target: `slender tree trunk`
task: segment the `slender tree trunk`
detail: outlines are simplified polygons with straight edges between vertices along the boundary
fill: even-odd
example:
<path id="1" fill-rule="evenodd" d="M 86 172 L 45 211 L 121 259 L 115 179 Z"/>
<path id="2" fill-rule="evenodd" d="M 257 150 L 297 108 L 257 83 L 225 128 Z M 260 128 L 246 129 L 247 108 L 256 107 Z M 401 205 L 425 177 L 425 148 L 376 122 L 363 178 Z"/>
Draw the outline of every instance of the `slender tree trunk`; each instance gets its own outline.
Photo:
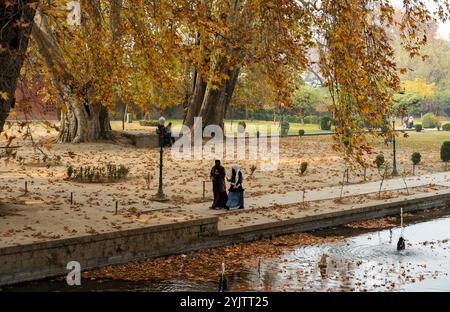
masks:
<path id="1" fill-rule="evenodd" d="M 17 81 L 25 58 L 25 54 L 28 46 L 30 32 L 32 28 L 35 11 L 38 1 L 34 0 L 24 0 L 20 1 L 13 1 L 9 4 L 0 0 L 0 93 L 4 96 L 0 96 L 0 134 L 3 130 L 4 124 L 9 114 L 11 108 L 13 108 L 15 101 L 15 93 L 17 85 Z"/>

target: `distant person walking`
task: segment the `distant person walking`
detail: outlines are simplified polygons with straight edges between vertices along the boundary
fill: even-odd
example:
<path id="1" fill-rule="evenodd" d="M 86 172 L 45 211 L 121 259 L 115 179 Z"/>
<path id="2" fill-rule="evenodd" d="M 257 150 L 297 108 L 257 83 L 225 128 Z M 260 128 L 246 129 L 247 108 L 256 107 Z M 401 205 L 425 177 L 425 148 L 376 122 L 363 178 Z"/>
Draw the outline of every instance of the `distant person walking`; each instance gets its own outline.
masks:
<path id="1" fill-rule="evenodd" d="M 408 125 L 408 117 L 406 116 L 404 116 L 402 120 L 402 123 L 403 129 L 407 129 Z"/>
<path id="2" fill-rule="evenodd" d="M 411 115 L 408 120 L 408 126 L 410 129 L 413 128 L 414 124 L 414 119 L 412 115 Z"/>
<path id="3" fill-rule="evenodd" d="M 232 166 L 232 173 L 230 181 L 231 185 L 229 189 L 228 200 L 226 204 L 227 211 L 232 208 L 236 208 L 243 209 L 244 207 L 244 197 L 243 180 L 243 176 L 239 166 L 236 164 Z"/>
<path id="4" fill-rule="evenodd" d="M 221 165 L 220 160 L 215 160 L 215 164 L 212 168 L 210 173 L 210 177 L 212 181 L 213 187 L 213 193 L 214 199 L 212 204 L 211 209 L 225 208 L 228 198 L 226 190 L 226 185 L 225 178 L 226 174 L 225 172 L 225 168 Z"/>

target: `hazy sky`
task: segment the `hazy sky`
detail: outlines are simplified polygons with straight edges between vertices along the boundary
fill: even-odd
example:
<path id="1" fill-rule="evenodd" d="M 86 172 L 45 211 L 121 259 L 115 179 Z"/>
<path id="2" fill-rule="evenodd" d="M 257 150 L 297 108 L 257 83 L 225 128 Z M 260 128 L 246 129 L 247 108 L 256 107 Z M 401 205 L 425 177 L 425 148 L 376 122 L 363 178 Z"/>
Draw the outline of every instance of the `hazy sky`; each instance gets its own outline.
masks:
<path id="1" fill-rule="evenodd" d="M 437 31 L 437 36 L 444 39 L 449 40 L 450 40 L 450 22 L 448 21 L 445 23 L 440 23 L 439 27 Z M 433 0 L 424 0 L 424 2 L 428 5 L 429 9 L 433 9 L 436 8 L 436 7 Z M 392 0 L 393 4 L 396 6 L 401 8 L 402 6 L 403 1 L 401 0 Z"/>

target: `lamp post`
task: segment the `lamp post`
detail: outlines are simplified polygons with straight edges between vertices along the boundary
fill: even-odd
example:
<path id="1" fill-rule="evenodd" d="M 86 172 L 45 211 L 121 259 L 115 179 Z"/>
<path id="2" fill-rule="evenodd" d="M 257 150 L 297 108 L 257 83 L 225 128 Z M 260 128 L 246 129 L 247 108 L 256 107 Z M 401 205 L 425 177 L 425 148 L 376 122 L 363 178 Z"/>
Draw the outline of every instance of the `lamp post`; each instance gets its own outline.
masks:
<path id="1" fill-rule="evenodd" d="M 160 149 L 160 154 L 159 175 L 159 185 L 157 194 L 154 195 L 153 199 L 156 201 L 167 201 L 168 199 L 166 195 L 164 194 L 163 189 L 163 153 L 165 129 L 164 128 L 164 119 L 160 119 L 160 123 L 158 126 L 159 143 Z"/>
<path id="2" fill-rule="evenodd" d="M 397 176 L 398 174 L 396 160 L 396 144 L 395 127 L 395 117 L 392 117 L 393 135 L 393 169 L 392 174 L 393 176 Z"/>

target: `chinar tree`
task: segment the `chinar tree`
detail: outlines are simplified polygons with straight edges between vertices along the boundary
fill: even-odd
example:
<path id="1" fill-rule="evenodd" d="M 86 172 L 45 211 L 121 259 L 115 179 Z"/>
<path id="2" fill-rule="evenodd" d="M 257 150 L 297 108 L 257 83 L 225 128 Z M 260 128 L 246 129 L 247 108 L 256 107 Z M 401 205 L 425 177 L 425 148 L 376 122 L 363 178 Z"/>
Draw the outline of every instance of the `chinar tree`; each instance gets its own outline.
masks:
<path id="1" fill-rule="evenodd" d="M 388 116 L 392 111 L 392 95 L 399 90 L 399 73 L 405 72 L 395 64 L 389 29 L 398 28 L 404 49 L 413 57 L 420 55 L 420 48 L 427 42 L 426 25 L 433 20 L 449 20 L 449 0 L 435 0 L 434 12 L 421 0 L 403 0 L 400 17 L 390 0 L 177 0 L 80 0 L 81 12 L 80 24 L 74 27 L 67 24 L 66 0 L 46 0 L 38 5 L 33 28 L 30 63 L 44 66 L 31 66 L 40 70 L 49 92 L 61 106 L 62 116 L 59 142 L 82 142 L 108 138 L 110 134 L 108 110 L 114 110 L 118 101 L 132 102 L 143 108 L 150 104 L 162 108 L 185 101 L 185 114 L 184 124 L 192 128 L 195 116 L 203 117 L 203 127 L 211 124 L 222 125 L 241 72 L 249 73 L 256 68 L 273 91 L 274 102 L 278 105 L 288 106 L 300 72 L 310 66 L 307 56 L 311 49 L 316 49 L 320 56 L 320 74 L 331 95 L 331 109 L 335 125 L 336 148 L 344 153 L 345 157 L 361 162 L 363 154 L 371 149 L 361 121 L 369 130 L 369 135 L 378 135 L 376 129 L 385 124 Z M 10 88 L 2 91 L 2 118 L 8 114 L 11 103 L 4 100 L 12 92 Z M 8 59 L 5 55 L 14 48 L 14 44 L 7 46 L 2 44 L 0 51 L 1 67 Z M 10 0 L 1 3 L 27 3 Z M 33 6 L 27 19 L 33 18 Z M 187 88 L 186 97 L 180 94 Z M 389 128 L 386 135 L 393 135 Z"/>
<path id="2" fill-rule="evenodd" d="M 312 49 L 316 49 L 320 56 L 319 67 L 324 86 L 329 88 L 331 99 L 331 106 L 335 127 L 336 149 L 342 152 L 347 160 L 352 159 L 363 164 L 363 155 L 371 150 L 367 135 L 379 135 L 378 129 L 386 124 L 386 120 L 392 112 L 392 97 L 400 88 L 399 74 L 407 70 L 396 66 L 392 38 L 389 30 L 395 28 L 399 30 L 403 48 L 412 57 L 420 56 L 420 48 L 427 43 L 427 26 L 431 21 L 439 19 L 445 22 L 449 17 L 449 1 L 435 1 L 435 11 L 431 11 L 422 1 L 403 0 L 400 17 L 391 0 L 301 1 L 272 1 L 268 0 L 252 1 L 229 0 L 199 1 L 180 1 L 173 7 L 174 17 L 180 21 L 181 49 L 187 61 L 193 66 L 192 87 L 187 97 L 184 124 L 192 128 L 195 116 L 202 117 L 204 127 L 210 124 L 223 125 L 223 120 L 241 70 L 257 66 L 264 69 L 275 92 L 275 104 L 291 106 L 290 97 L 295 80 L 299 78 L 295 73 L 311 66 L 306 57 Z M 389 129 L 382 134 L 392 136 L 393 132 Z"/>
<path id="3" fill-rule="evenodd" d="M 78 143 L 112 138 L 109 116 L 109 111 L 116 111 L 120 103 L 127 102 L 144 108 L 151 103 L 158 106 L 173 105 L 178 99 L 171 98 L 168 89 L 175 95 L 178 81 L 174 72 L 178 71 L 177 62 L 171 55 L 172 48 L 165 37 L 173 38 L 170 21 L 163 21 L 158 14 L 147 20 L 142 8 L 138 2 L 117 0 L 106 1 L 96 0 L 79 0 L 81 16 L 78 24 L 69 24 L 66 18 L 65 1 L 51 1 L 38 7 L 32 34 L 32 41 L 34 56 L 32 66 L 37 70 L 36 74 L 43 78 L 49 97 L 54 99 L 61 111 L 61 119 L 58 142 Z M 157 6 L 155 10 L 163 9 Z"/>

